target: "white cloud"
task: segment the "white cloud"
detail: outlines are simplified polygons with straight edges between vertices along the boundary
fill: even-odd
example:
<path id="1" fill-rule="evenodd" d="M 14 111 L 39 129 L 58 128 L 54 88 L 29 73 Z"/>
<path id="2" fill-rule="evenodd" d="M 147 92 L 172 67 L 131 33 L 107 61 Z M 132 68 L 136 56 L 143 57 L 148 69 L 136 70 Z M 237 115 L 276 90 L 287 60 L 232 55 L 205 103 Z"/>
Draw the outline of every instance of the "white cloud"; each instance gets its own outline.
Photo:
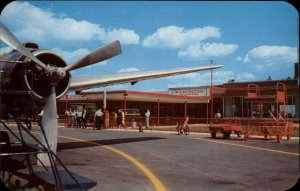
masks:
<path id="1" fill-rule="evenodd" d="M 172 26 L 166 26 L 168 27 L 163 27 L 159 28 L 156 32 L 151 35 L 148 36 L 144 39 L 143 44 L 144 47 L 161 47 L 176 48 L 180 48 L 196 41 L 197 42 L 205 40 L 209 38 L 220 38 L 221 34 L 218 28 L 212 26 L 208 26 L 201 28 L 185 29 L 184 27 Z"/>
<path id="2" fill-rule="evenodd" d="M 247 53 L 243 60 L 244 64 L 245 63 L 251 62 L 250 58 L 249 60 L 249 55 Z"/>
<path id="3" fill-rule="evenodd" d="M 131 72 L 141 71 L 139 69 L 132 67 L 131 68 L 121 69 L 118 71 L 118 73 Z"/>
<path id="4" fill-rule="evenodd" d="M 90 52 L 88 49 L 84 48 L 78 49 L 73 51 L 69 51 L 63 50 L 60 48 L 55 48 L 51 49 L 51 50 L 60 56 L 69 64 L 73 63 Z"/>
<path id="5" fill-rule="evenodd" d="M 237 61 L 242 61 L 244 63 L 252 62 L 251 61 L 249 57 L 249 54 L 245 54 L 247 55 L 243 58 L 239 56 L 237 57 L 236 58 Z"/>
<path id="6" fill-rule="evenodd" d="M 139 39 L 140 37 L 134 32 L 136 31 L 121 28 L 119 29 L 115 29 L 107 31 L 105 37 L 104 42 L 108 43 L 116 40 L 120 40 L 122 44 L 137 44 L 139 43 Z"/>
<path id="7" fill-rule="evenodd" d="M 244 58 L 240 57 L 237 57 L 236 60 L 241 61 L 245 63 L 249 63 L 250 66 L 254 67 L 256 71 L 262 72 L 264 70 L 268 70 L 270 69 L 275 70 L 277 67 L 277 70 L 281 70 L 285 67 L 291 67 L 293 63 L 299 62 L 298 51 L 296 47 L 283 46 L 271 45 L 263 45 L 254 48 L 249 51 L 248 52 Z M 276 66 L 276 68 L 273 67 Z"/>
<path id="8" fill-rule="evenodd" d="M 243 58 L 239 56 L 237 57 L 236 58 L 237 61 L 242 61 L 243 59 Z"/>
<path id="9" fill-rule="evenodd" d="M 48 9 L 43 9 L 36 7 L 32 5 L 27 2 L 12 2 L 3 9 L 1 16 L 1 21 L 5 23 L 5 20 L 9 26 L 15 30 L 14 34 L 19 38 L 41 41 L 61 40 L 76 41 L 81 41 L 98 40 L 104 42 L 108 42 L 112 38 L 117 39 L 126 44 L 137 44 L 139 40 L 139 36 L 133 30 L 123 29 L 115 29 L 107 30 L 103 28 L 98 24 L 94 23 L 84 20 L 79 21 L 72 18 L 68 18 L 63 14 L 55 14 Z"/>
<path id="10" fill-rule="evenodd" d="M 84 56 L 90 53 L 90 52 L 92 52 L 85 48 L 81 48 L 73 51 L 70 51 L 64 50 L 60 48 L 52 48 L 54 49 L 50 49 L 57 54 L 65 60 L 67 64 L 72 64 L 77 61 Z M 107 65 L 107 60 L 103 60 L 105 61 L 100 62 L 84 67 L 85 68 L 90 68 L 98 66 L 103 66 Z M 76 73 L 71 73 L 74 74 Z"/>
<path id="11" fill-rule="evenodd" d="M 238 45 L 234 44 L 213 43 L 212 43 L 197 43 L 189 46 L 185 49 L 178 52 L 178 56 L 181 57 L 186 57 L 196 59 L 205 59 L 213 57 L 222 57 L 230 54 L 234 52 L 238 47 Z"/>
<path id="12" fill-rule="evenodd" d="M 297 62 L 298 60 L 297 48 L 296 47 L 280 46 L 262 45 L 263 46 L 256 47 L 249 51 L 249 55 L 253 57 L 258 59 L 273 60 L 280 60 L 290 62 Z"/>

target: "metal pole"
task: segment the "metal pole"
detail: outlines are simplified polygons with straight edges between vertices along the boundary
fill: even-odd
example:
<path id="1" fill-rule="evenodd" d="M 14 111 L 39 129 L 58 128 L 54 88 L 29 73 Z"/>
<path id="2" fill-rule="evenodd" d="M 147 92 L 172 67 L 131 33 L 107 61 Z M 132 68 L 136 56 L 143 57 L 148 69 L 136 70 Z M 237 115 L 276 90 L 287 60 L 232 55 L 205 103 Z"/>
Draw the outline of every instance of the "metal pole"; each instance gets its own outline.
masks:
<path id="1" fill-rule="evenodd" d="M 210 93 L 211 107 L 211 120 L 213 117 L 213 71 L 211 68 L 211 80 L 210 89 Z M 210 60 L 211 65 L 213 65 L 213 60 Z"/>
<path id="2" fill-rule="evenodd" d="M 65 105 L 66 103 L 65 110 L 66 112 L 68 108 L 68 93 L 66 93 L 66 100 Z M 65 129 L 67 126 L 68 121 L 68 117 L 67 115 L 65 122 Z"/>
<path id="3" fill-rule="evenodd" d="M 160 125 L 160 100 L 158 98 L 158 119 L 157 117 L 158 128 Z"/>
<path id="4" fill-rule="evenodd" d="M 106 90 L 104 90 L 103 93 L 103 109 L 105 109 L 107 104 L 106 105 L 107 98 L 106 94 Z"/>
<path id="5" fill-rule="evenodd" d="M 185 101 L 185 113 L 184 114 L 186 119 L 187 115 L 187 101 Z"/>
<path id="6" fill-rule="evenodd" d="M 127 93 L 125 93 L 124 96 L 124 125 L 127 131 L 126 122 L 126 99 Z"/>
<path id="7" fill-rule="evenodd" d="M 208 115 L 209 117 L 208 110 L 208 102 L 206 105 L 206 124 L 208 124 Z"/>

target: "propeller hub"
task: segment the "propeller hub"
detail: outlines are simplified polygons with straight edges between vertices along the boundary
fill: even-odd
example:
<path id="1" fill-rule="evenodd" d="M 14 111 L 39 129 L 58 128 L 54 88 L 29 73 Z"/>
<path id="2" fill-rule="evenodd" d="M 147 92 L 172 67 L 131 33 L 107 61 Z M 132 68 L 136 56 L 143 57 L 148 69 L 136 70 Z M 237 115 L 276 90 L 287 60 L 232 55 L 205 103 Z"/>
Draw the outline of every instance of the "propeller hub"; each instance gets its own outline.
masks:
<path id="1" fill-rule="evenodd" d="M 54 67 L 52 74 L 51 73 L 52 78 L 57 79 L 55 80 L 60 80 L 64 78 L 66 76 L 66 72 L 63 68 L 59 67 Z"/>

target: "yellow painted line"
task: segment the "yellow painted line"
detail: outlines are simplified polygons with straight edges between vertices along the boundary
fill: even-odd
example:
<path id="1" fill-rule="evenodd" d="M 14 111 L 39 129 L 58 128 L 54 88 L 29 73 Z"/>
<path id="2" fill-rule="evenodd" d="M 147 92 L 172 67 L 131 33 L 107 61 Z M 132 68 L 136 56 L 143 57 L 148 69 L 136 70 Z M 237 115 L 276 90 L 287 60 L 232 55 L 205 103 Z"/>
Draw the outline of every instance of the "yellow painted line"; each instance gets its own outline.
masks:
<path id="1" fill-rule="evenodd" d="M 122 156 L 131 162 L 141 170 L 150 180 L 154 186 L 157 191 L 166 191 L 166 189 L 156 176 L 145 166 L 140 162 L 131 156 L 122 151 L 112 147 L 106 145 L 102 145 L 94 142 L 76 138 L 65 136 L 58 136 L 60 137 L 68 139 L 75 140 L 80 142 L 84 142 L 102 147 L 118 154 Z"/>
<path id="2" fill-rule="evenodd" d="M 166 191 L 166 189 L 156 176 L 145 166 L 137 160 L 124 152 L 109 146 L 103 145 L 93 142 L 82 139 L 75 138 L 66 136 L 59 136 L 59 137 L 73 140 L 81 142 L 84 142 L 99 146 L 105 148 L 122 156 L 133 163 L 135 165 L 148 177 L 156 189 L 158 191 Z M 41 134 L 37 132 L 32 132 L 30 133 L 37 134 Z"/>
<path id="3" fill-rule="evenodd" d="M 259 150 L 261 150 L 265 151 L 278 153 L 283 154 L 297 156 L 299 156 L 299 153 L 288 152 L 284 151 L 276 150 L 264 148 L 251 146 L 245 145 L 243 145 L 232 143 L 222 141 L 218 141 L 212 140 L 201 138 L 194 138 L 197 139 L 202 140 L 210 142 L 214 142 L 215 143 L 228 145 L 240 147 L 249 148 Z"/>

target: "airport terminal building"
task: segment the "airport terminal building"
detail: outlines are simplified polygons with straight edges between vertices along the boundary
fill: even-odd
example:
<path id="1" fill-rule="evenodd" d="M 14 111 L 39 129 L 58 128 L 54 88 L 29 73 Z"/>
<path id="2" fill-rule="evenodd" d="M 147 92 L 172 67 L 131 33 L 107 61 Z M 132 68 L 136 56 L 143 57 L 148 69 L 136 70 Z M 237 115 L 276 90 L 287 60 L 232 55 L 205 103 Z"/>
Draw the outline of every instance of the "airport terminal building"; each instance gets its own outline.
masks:
<path id="1" fill-rule="evenodd" d="M 284 104 L 281 104 L 280 108 L 285 110 L 287 118 L 299 121 L 299 87 L 298 64 L 295 64 L 295 74 L 294 78 L 290 78 L 279 80 L 273 80 L 269 77 L 266 81 L 236 82 L 232 80 L 220 85 L 215 85 L 211 88 L 210 86 L 190 87 L 185 87 L 171 88 L 164 92 L 146 92 L 122 90 L 117 91 L 95 92 L 81 92 L 76 95 L 64 95 L 58 102 L 58 114 L 62 116 L 67 108 L 78 108 L 85 107 L 89 110 L 91 115 L 98 108 L 102 108 L 106 106 L 110 112 L 115 112 L 119 109 L 126 111 L 126 118 L 127 124 L 133 120 L 142 120 L 148 107 L 151 113 L 150 123 L 152 126 L 169 125 L 174 125 L 178 120 L 188 116 L 190 117 L 190 122 L 201 123 L 208 123 L 208 121 L 215 113 L 220 112 L 223 117 L 235 117 L 246 118 L 255 113 L 261 117 L 270 117 L 269 111 L 274 112 L 276 105 L 276 99 L 279 92 L 283 92 L 285 96 Z M 248 96 L 254 94 L 252 93 L 256 91 L 257 98 L 250 100 Z"/>

